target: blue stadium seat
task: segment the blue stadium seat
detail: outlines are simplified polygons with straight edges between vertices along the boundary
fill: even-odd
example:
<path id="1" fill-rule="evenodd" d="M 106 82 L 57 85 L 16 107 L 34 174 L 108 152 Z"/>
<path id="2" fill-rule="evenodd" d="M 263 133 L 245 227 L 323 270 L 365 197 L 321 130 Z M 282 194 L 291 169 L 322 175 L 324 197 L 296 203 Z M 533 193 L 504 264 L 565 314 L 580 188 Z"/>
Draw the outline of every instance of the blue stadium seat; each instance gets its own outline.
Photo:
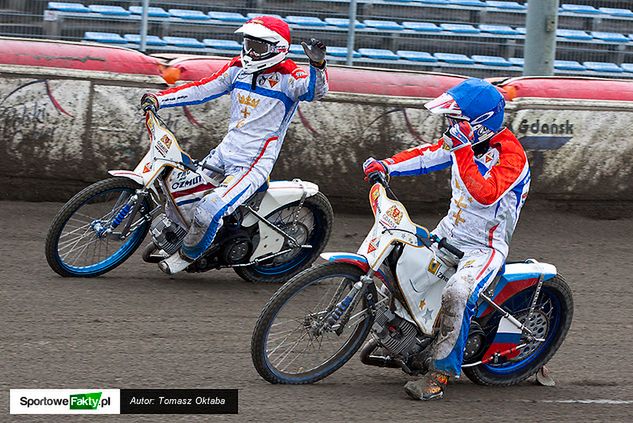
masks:
<path id="1" fill-rule="evenodd" d="M 523 67 L 525 62 L 524 58 L 509 58 L 508 60 L 512 65 L 516 66 Z"/>
<path id="2" fill-rule="evenodd" d="M 148 7 L 148 16 L 158 18 L 169 18 L 171 15 L 161 7 Z M 142 6 L 130 6 L 129 9 L 130 13 L 136 15 L 142 15 Z"/>
<path id="3" fill-rule="evenodd" d="M 444 53 L 433 53 L 434 57 L 441 61 L 452 64 L 456 64 L 471 65 L 476 62 L 469 57 L 462 54 Z"/>
<path id="4" fill-rule="evenodd" d="M 447 0 L 417 0 L 418 2 L 432 4 L 443 4 L 445 5 L 449 3 L 449 1 Z"/>
<path id="5" fill-rule="evenodd" d="M 451 24 L 445 23 L 440 25 L 441 28 L 447 31 L 460 34 L 476 34 L 480 33 L 480 30 L 471 25 L 467 24 Z"/>
<path id="6" fill-rule="evenodd" d="M 517 27 L 515 28 L 516 30 L 519 34 L 526 35 L 526 28 L 524 27 Z"/>
<path id="7" fill-rule="evenodd" d="M 242 23 L 247 21 L 249 19 L 239 13 L 235 12 L 210 11 L 208 14 L 211 19 L 213 19 L 228 22 L 233 22 Z"/>
<path id="8" fill-rule="evenodd" d="M 289 48 L 289 53 L 294 54 L 304 54 L 304 51 L 302 46 L 297 44 L 291 44 Z M 331 47 L 327 47 L 328 52 L 330 48 Z"/>
<path id="9" fill-rule="evenodd" d="M 559 37 L 571 40 L 580 41 L 588 41 L 593 39 L 593 37 L 584 31 L 579 30 L 561 29 L 557 29 L 555 34 Z"/>
<path id="10" fill-rule="evenodd" d="M 368 27 L 375 28 L 381 30 L 399 31 L 404 28 L 399 24 L 394 21 L 372 20 L 364 20 L 365 25 Z"/>
<path id="11" fill-rule="evenodd" d="M 618 8 L 600 7 L 599 10 L 604 13 L 612 16 L 621 17 L 633 17 L 633 11 L 626 9 Z"/>
<path id="12" fill-rule="evenodd" d="M 514 10 L 525 10 L 526 6 L 517 2 L 513 1 L 503 1 L 489 0 L 485 3 L 490 7 L 499 9 Z"/>
<path id="13" fill-rule="evenodd" d="M 112 44 L 127 44 L 127 40 L 119 35 L 115 33 L 99 32 L 85 32 L 83 40 L 87 41 Z"/>
<path id="14" fill-rule="evenodd" d="M 198 21 L 209 20 L 210 17 L 199 10 L 175 9 L 169 9 L 169 12 L 173 18 L 174 17 L 186 20 L 194 20 Z"/>
<path id="15" fill-rule="evenodd" d="M 89 8 L 92 12 L 99 13 L 103 15 L 114 16 L 130 16 L 131 12 L 119 6 L 97 5 L 90 5 Z"/>
<path id="16" fill-rule="evenodd" d="M 170 36 L 166 36 L 162 39 L 167 42 L 167 44 L 171 46 L 191 48 L 205 48 L 205 44 L 201 42 L 194 38 Z"/>
<path id="17" fill-rule="evenodd" d="M 404 28 L 420 32 L 431 32 L 433 33 L 442 31 L 443 30 L 433 23 L 427 22 L 403 22 L 402 24 Z"/>
<path id="18" fill-rule="evenodd" d="M 232 40 L 210 39 L 204 39 L 203 42 L 205 46 L 216 49 L 222 50 L 241 51 L 242 49 L 242 45 L 236 41 Z"/>
<path id="19" fill-rule="evenodd" d="M 285 21 L 290 24 L 294 24 L 299 26 L 314 27 L 321 27 L 328 25 L 320 19 L 316 17 L 294 16 L 286 16 Z"/>
<path id="20" fill-rule="evenodd" d="M 391 2 L 395 2 L 408 3 L 416 1 L 417 0 L 383 0 L 386 1 Z"/>
<path id="21" fill-rule="evenodd" d="M 347 18 L 325 18 L 325 22 L 330 25 L 342 28 L 348 28 L 349 26 L 349 19 Z M 366 27 L 366 25 L 358 21 L 356 21 L 354 26 L 358 29 L 361 29 Z"/>
<path id="22" fill-rule="evenodd" d="M 620 65 L 622 69 L 626 72 L 631 73 L 633 73 L 633 64 L 624 63 Z"/>
<path id="23" fill-rule="evenodd" d="M 327 49 L 327 54 L 331 56 L 338 57 L 347 57 L 348 48 L 344 47 L 336 47 L 328 46 Z M 361 54 L 354 50 L 352 54 L 353 58 L 361 57 Z"/>
<path id="24" fill-rule="evenodd" d="M 490 33 L 500 35 L 517 35 L 520 33 L 511 27 L 506 25 L 498 25 L 480 24 L 478 29 L 482 32 Z"/>
<path id="25" fill-rule="evenodd" d="M 590 61 L 582 63 L 587 69 L 598 72 L 602 72 L 621 73 L 625 71 L 621 67 L 614 63 L 602 62 L 593 62 Z"/>
<path id="26" fill-rule="evenodd" d="M 479 55 L 473 55 L 471 58 L 477 63 L 482 64 L 487 66 L 506 67 L 512 66 L 512 63 L 502 57 L 495 56 Z"/>
<path id="27" fill-rule="evenodd" d="M 163 46 L 167 45 L 167 42 L 163 40 L 159 37 L 154 35 L 148 35 L 146 38 L 146 45 L 151 46 Z M 140 44 L 141 38 L 139 34 L 125 34 L 124 37 L 129 43 Z"/>
<path id="28" fill-rule="evenodd" d="M 55 10 L 64 12 L 75 13 L 89 13 L 92 11 L 87 7 L 80 3 L 56 2 L 49 2 L 47 6 L 49 10 Z"/>
<path id="29" fill-rule="evenodd" d="M 566 12 L 578 14 L 587 14 L 598 15 L 604 13 L 592 6 L 586 5 L 564 4 L 561 5 L 559 10 L 562 12 Z"/>
<path id="30" fill-rule="evenodd" d="M 369 58 L 383 60 L 397 60 L 400 58 L 396 54 L 389 50 L 384 49 L 362 48 L 357 51 L 362 55 Z"/>
<path id="31" fill-rule="evenodd" d="M 262 16 L 269 16 L 277 18 L 283 20 L 283 18 L 279 15 L 275 14 L 259 13 L 248 13 L 247 16 L 250 20 L 251 19 Z"/>
<path id="32" fill-rule="evenodd" d="M 608 32 L 592 31 L 591 34 L 593 37 L 607 42 L 628 43 L 630 39 L 624 35 L 619 33 Z"/>
<path id="33" fill-rule="evenodd" d="M 587 69 L 577 61 L 559 60 L 555 60 L 554 63 L 554 68 L 558 70 L 580 71 L 584 71 Z"/>
<path id="34" fill-rule="evenodd" d="M 473 7 L 486 7 L 486 5 L 483 1 L 477 0 L 449 0 L 449 4 L 454 5 Z"/>
<path id="35" fill-rule="evenodd" d="M 434 63 L 439 60 L 427 52 L 412 51 L 402 50 L 398 50 L 396 53 L 400 58 L 412 61 Z"/>

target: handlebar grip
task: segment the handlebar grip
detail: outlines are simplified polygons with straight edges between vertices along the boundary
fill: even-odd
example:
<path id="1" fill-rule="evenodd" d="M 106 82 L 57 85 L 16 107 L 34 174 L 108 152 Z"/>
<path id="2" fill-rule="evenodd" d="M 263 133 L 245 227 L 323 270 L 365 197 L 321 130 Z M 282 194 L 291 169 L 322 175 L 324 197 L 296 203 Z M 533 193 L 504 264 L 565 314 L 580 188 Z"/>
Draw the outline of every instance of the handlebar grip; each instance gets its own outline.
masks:
<path id="1" fill-rule="evenodd" d="M 384 185 L 385 177 L 383 173 L 379 171 L 375 171 L 368 174 L 367 177 L 368 181 L 373 184 L 378 183 Z"/>
<path id="2" fill-rule="evenodd" d="M 224 174 L 224 171 L 221 169 L 215 166 L 209 164 L 203 163 L 200 165 L 205 169 L 216 173 L 223 174 Z"/>
<path id="3" fill-rule="evenodd" d="M 442 238 L 438 243 L 438 247 L 441 248 L 445 249 L 460 259 L 462 259 L 464 255 L 464 252 L 463 252 L 459 249 L 451 244 L 447 242 L 446 238 Z"/>

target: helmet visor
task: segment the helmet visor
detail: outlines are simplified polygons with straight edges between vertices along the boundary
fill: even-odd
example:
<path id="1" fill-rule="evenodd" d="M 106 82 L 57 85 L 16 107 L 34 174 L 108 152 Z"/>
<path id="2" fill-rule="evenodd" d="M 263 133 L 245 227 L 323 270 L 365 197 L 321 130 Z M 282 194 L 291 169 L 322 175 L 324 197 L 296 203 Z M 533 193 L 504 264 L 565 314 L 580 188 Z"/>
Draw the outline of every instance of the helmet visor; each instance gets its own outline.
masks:
<path id="1" fill-rule="evenodd" d="M 244 37 L 243 43 L 244 53 L 253 59 L 256 60 L 265 58 L 271 54 L 275 52 L 275 46 L 272 44 L 263 40 L 248 37 Z"/>

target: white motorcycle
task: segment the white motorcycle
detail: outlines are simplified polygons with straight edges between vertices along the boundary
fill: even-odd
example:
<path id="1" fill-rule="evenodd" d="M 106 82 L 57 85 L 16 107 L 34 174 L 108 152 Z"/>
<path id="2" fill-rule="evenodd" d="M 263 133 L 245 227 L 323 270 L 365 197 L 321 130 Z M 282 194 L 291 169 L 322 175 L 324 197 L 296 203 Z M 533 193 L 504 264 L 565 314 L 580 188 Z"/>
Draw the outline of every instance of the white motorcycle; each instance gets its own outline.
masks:
<path id="1" fill-rule="evenodd" d="M 61 276 L 94 277 L 112 270 L 128 259 L 141 244 L 149 230 L 153 239 L 144 249 L 143 260 L 156 263 L 176 252 L 180 248 L 197 202 L 224 180 L 221 169 L 194 160 L 181 149 L 174 135 L 155 112 L 147 111 L 145 118 L 150 140 L 150 149 L 134 170 L 112 170 L 107 172 L 115 177 L 94 183 L 77 194 L 64 205 L 53 221 L 46 240 L 46 257 L 51 268 Z M 228 267 L 233 268 L 243 279 L 254 282 L 284 282 L 313 263 L 325 246 L 330 236 L 333 214 L 331 205 L 315 184 L 296 179 L 292 181 L 276 181 L 267 183 L 231 215 L 227 217 L 214 242 L 204 255 L 186 268 L 190 273 Z"/>
<path id="2" fill-rule="evenodd" d="M 426 373 L 431 343 L 438 332 L 442 291 L 457 269 L 445 263 L 430 247 L 434 244 L 460 258 L 464 255 L 460 250 L 411 221 L 403 204 L 386 196 L 395 197 L 383 175 L 376 173 L 369 176 L 374 183 L 369 196 L 376 223 L 356 253 L 330 253 L 321 255 L 329 262 L 302 272 L 279 289 L 264 308 L 254 330 L 251 349 L 253 362 L 260 375 L 270 383 L 303 384 L 319 381 L 343 366 L 370 336 L 361 353 L 361 361 L 368 365 L 399 368 L 411 375 Z M 571 324 L 573 309 L 571 290 L 553 265 L 527 260 L 523 262 L 508 263 L 480 296 L 471 324 L 464 352 L 463 371 L 474 383 L 504 386 L 516 384 L 540 371 L 561 345 Z M 551 383 L 541 371 L 541 383 Z"/>

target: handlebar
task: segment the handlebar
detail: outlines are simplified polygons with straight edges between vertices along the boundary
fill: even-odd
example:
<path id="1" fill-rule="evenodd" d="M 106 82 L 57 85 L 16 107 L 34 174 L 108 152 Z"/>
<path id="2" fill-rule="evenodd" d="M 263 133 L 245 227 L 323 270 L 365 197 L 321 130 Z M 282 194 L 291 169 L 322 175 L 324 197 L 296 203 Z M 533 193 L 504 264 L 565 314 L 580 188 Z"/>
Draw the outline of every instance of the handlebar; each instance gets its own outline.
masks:
<path id="1" fill-rule="evenodd" d="M 199 163 L 199 167 L 200 166 L 205 169 L 216 173 L 224 174 L 224 170 L 221 169 L 221 168 L 205 163 Z"/>
<path id="2" fill-rule="evenodd" d="M 375 171 L 367 175 L 368 181 L 372 183 L 372 184 L 379 183 L 385 188 L 389 197 L 397 201 L 396 197 L 389 185 L 388 181 L 385 174 L 382 172 Z M 435 235 L 432 236 L 433 241 L 437 243 L 440 249 L 444 249 L 448 251 L 460 259 L 462 259 L 465 253 L 455 246 L 449 243 L 446 238 L 440 238 Z"/>
<path id="3" fill-rule="evenodd" d="M 394 200 L 399 201 L 390 186 L 386 176 L 383 172 L 375 171 L 377 172 L 372 172 L 367 175 L 368 181 L 373 184 L 378 183 L 382 185 L 385 189 L 389 197 Z"/>
<path id="4" fill-rule="evenodd" d="M 436 238 L 436 240 L 439 248 L 444 249 L 448 251 L 460 259 L 462 259 L 465 253 L 455 246 L 449 243 L 445 237 L 440 239 L 439 238 L 439 242 Z M 440 237 L 435 237 L 438 238 Z"/>

